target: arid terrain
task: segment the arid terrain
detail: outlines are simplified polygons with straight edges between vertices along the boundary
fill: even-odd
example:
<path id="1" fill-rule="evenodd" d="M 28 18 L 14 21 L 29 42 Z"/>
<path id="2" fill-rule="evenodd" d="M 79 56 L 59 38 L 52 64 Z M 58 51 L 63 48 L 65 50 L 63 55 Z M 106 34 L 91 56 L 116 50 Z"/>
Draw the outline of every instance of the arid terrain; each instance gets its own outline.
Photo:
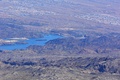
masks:
<path id="1" fill-rule="evenodd" d="M 73 0 L 75 1 L 69 0 L 36 0 L 32 1 L 24 0 L 1 0 L 0 3 L 0 33 L 4 35 L 0 35 L 1 38 L 16 37 L 40 37 L 41 35 L 41 33 L 55 33 L 62 34 L 67 36 L 72 35 L 69 33 L 74 32 L 76 32 L 76 34 L 85 34 L 89 35 L 113 33 L 119 33 L 120 19 L 120 15 L 119 0 L 106 0 L 108 1 L 103 0 L 99 1 L 95 0 Z"/>
<path id="2" fill-rule="evenodd" d="M 20 39 L 25 39 L 44 38 L 44 35 L 55 34 L 63 37 L 47 41 L 45 45 L 31 45 L 24 49 L 7 50 L 0 49 L 0 80 L 120 80 L 120 4 L 120 0 L 0 0 L 0 46 L 10 45 L 23 44 L 28 44 L 24 40 L 19 42 Z"/>

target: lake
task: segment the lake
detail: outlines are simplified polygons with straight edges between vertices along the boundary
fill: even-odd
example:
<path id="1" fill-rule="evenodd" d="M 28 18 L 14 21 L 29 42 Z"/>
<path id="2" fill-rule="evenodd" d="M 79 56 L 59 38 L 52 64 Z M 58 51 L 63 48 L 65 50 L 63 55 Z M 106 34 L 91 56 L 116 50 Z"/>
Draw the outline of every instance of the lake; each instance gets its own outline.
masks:
<path id="1" fill-rule="evenodd" d="M 44 46 L 46 43 L 47 42 L 51 40 L 58 39 L 56 38 L 61 38 L 63 37 L 59 35 L 55 35 L 51 34 L 50 35 L 46 35 L 42 38 L 33 38 L 26 40 L 25 39 L 26 44 L 16 44 L 8 45 L 4 45 L 0 46 L 0 50 L 9 50 L 22 49 L 26 49 L 28 46 L 33 45 L 37 45 Z"/>

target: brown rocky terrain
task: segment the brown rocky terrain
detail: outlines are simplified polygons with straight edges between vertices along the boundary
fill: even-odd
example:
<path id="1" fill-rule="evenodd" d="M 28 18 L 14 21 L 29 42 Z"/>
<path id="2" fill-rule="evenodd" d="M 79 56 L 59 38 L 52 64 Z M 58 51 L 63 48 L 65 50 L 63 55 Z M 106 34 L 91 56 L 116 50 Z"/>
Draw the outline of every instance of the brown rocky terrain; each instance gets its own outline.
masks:
<path id="1" fill-rule="evenodd" d="M 2 66 L 1 64 L 0 68 L 1 75 L 0 79 L 3 80 L 14 80 L 12 79 L 19 80 L 53 80 L 65 80 L 75 80 L 73 79 L 80 80 L 78 79 L 83 80 L 119 80 L 120 76 L 119 61 L 119 59 L 111 58 L 104 58 L 106 57 L 100 58 L 84 58 L 81 57 L 77 58 L 65 58 L 60 60 L 52 61 L 48 61 L 44 58 L 45 59 L 41 59 L 35 62 L 30 62 L 23 61 L 19 62 L 15 61 L 17 62 L 6 61 L 8 62 L 3 61 L 1 62 Z"/>
<path id="2" fill-rule="evenodd" d="M 12 80 L 14 79 L 19 80 L 17 79 L 24 80 L 36 80 L 34 79 L 43 80 L 57 80 L 55 79 L 62 80 L 72 80 L 76 79 L 87 80 L 119 80 L 120 76 L 120 57 L 119 43 L 119 34 L 110 34 L 108 35 L 103 35 L 105 36 L 90 38 L 92 37 L 87 36 L 86 35 L 84 39 L 72 38 L 65 38 L 52 40 L 48 42 L 47 42 L 45 46 L 31 46 L 24 50 L 5 51 L 1 51 L 0 54 L 1 55 L 0 58 L 1 64 L 0 62 L 1 68 L 0 66 L 1 76 L 1 80 Z"/>
<path id="3" fill-rule="evenodd" d="M 43 37 L 44 34 L 58 34 L 63 36 L 63 38 L 51 40 L 47 42 L 44 46 L 32 45 L 25 49 L 15 50 L 0 50 L 0 80 L 120 80 L 120 17 L 120 1 L 118 0 L 0 0 L 0 43 L 1 45 L 5 44 L 2 41 L 7 38 L 23 37 L 30 38 L 38 38 Z"/>

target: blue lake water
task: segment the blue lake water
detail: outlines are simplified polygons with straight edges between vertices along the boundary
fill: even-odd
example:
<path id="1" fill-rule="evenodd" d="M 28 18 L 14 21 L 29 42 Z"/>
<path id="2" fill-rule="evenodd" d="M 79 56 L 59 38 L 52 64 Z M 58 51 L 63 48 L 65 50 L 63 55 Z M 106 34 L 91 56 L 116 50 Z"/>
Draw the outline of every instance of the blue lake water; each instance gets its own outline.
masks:
<path id="1" fill-rule="evenodd" d="M 0 46 L 0 50 L 11 50 L 20 49 L 24 49 L 31 45 L 39 45 L 44 46 L 46 43 L 47 42 L 51 40 L 57 39 L 58 38 L 62 38 L 62 36 L 58 35 L 46 35 L 42 38 L 34 38 L 27 40 L 24 41 L 28 44 L 16 44 L 8 45 L 4 45 Z"/>

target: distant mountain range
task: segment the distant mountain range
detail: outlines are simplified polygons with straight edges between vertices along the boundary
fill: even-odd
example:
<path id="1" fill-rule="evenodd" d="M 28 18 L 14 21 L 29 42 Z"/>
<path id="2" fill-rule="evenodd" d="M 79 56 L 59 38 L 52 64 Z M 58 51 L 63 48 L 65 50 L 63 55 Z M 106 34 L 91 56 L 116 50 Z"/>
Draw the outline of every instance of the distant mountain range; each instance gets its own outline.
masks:
<path id="1" fill-rule="evenodd" d="M 1 38 L 4 37 L 8 36 L 12 37 L 14 36 L 18 37 L 18 36 L 12 33 L 9 36 L 10 31 L 11 31 L 15 32 L 13 33 L 20 32 L 18 33 L 21 37 L 37 37 L 41 34 L 38 35 L 36 34 L 41 33 L 49 33 L 52 31 L 58 31 L 56 32 L 61 33 L 64 35 L 69 35 L 68 31 L 79 31 L 78 35 L 79 34 L 95 34 L 95 33 L 99 34 L 110 33 L 114 32 L 115 33 L 119 33 L 120 20 L 119 15 L 119 0 L 99 0 L 101 1 L 95 0 L 51 0 L 7 0 L 2 0 L 0 3 L 0 15 L 1 19 L 0 23 L 0 28 L 5 27 L 0 32 L 1 32 L 5 35 L 0 36 Z M 28 35 L 24 35 L 21 33 L 20 33 L 22 30 L 24 34 L 28 34 Z M 6 29 L 7 30 L 5 34 L 4 31 L 4 30 Z M 21 29 L 16 29 L 15 27 L 19 28 Z M 32 35 L 30 36 L 29 35 L 30 33 Z M 4 22 L 4 26 L 3 24 Z M 9 28 L 10 26 L 10 30 Z"/>

